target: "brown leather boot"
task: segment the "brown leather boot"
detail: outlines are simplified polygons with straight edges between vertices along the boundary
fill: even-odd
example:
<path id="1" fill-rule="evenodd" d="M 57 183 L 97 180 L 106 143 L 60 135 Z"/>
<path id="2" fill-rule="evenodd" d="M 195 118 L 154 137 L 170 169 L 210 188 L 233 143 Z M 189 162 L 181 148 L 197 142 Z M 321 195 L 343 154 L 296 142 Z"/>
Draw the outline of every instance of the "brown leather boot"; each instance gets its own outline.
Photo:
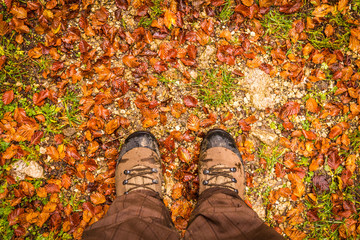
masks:
<path id="1" fill-rule="evenodd" d="M 149 132 L 143 131 L 139 131 L 130 135 L 125 141 L 120 152 L 115 173 L 115 183 L 117 196 L 123 195 L 135 190 L 152 190 L 159 193 L 162 197 L 162 188 L 163 178 L 161 168 L 160 155 L 156 138 Z"/>
<path id="2" fill-rule="evenodd" d="M 220 129 L 213 129 L 208 132 L 201 144 L 199 162 L 199 178 L 200 182 L 199 193 L 200 194 L 205 190 L 214 187 L 223 187 L 235 191 L 242 198 L 244 198 L 245 188 L 245 178 L 244 165 L 239 151 L 234 140 L 229 133 Z"/>

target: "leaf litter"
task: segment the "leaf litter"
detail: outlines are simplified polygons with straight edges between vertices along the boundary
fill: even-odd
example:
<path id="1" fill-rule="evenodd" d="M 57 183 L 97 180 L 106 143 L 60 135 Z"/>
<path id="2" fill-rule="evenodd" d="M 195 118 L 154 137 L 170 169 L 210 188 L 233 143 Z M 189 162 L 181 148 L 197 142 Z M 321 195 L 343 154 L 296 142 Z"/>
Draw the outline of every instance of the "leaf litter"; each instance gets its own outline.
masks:
<path id="1" fill-rule="evenodd" d="M 105 1 L 7 1 L 0 8 L 0 79 L 1 83 L 0 120 L 0 195 L 1 203 L 0 226 L 2 239 L 23 238 L 28 239 L 47 238 L 80 239 L 85 228 L 103 217 L 115 197 L 114 176 L 117 156 L 126 136 L 137 130 L 146 129 L 154 133 L 160 142 L 165 180 L 164 201 L 178 230 L 183 234 L 198 196 L 197 166 L 200 143 L 208 130 L 216 127 L 228 130 L 235 138 L 246 165 L 246 202 L 270 225 L 289 239 L 357 239 L 359 232 L 358 214 L 359 198 L 357 160 L 359 156 L 359 97 L 360 59 L 359 0 L 324 1 L 204 1 Z"/>

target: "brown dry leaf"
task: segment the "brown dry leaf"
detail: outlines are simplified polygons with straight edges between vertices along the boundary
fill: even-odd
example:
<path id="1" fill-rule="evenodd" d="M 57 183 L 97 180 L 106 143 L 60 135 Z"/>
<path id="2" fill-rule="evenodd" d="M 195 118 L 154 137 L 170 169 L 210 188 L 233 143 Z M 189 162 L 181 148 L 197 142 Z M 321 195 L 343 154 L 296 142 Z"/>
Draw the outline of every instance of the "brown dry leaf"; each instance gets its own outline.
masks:
<path id="1" fill-rule="evenodd" d="M 311 13 L 316 17 L 325 17 L 326 15 L 334 10 L 334 7 L 330 5 L 326 4 L 322 4 L 318 6 L 317 6 L 313 12 Z"/>
<path id="2" fill-rule="evenodd" d="M 112 120 L 106 124 L 105 129 L 105 133 L 107 134 L 111 134 L 117 129 L 120 127 L 120 123 L 119 118 L 116 118 Z"/>
<path id="3" fill-rule="evenodd" d="M 333 35 L 334 31 L 334 29 L 332 25 L 331 24 L 327 24 L 324 32 L 327 37 L 331 37 L 329 36 Z"/>
<path id="4" fill-rule="evenodd" d="M 97 141 L 94 141 L 90 142 L 90 143 L 87 149 L 88 150 L 88 154 L 90 155 L 94 153 L 98 150 L 99 146 L 99 143 Z"/>
<path id="5" fill-rule="evenodd" d="M 199 118 L 195 115 L 191 114 L 193 115 L 190 115 L 187 121 L 187 128 L 190 130 L 194 131 L 198 131 L 200 127 L 200 122 Z"/>
<path id="6" fill-rule="evenodd" d="M 53 202 L 49 202 L 44 206 L 43 211 L 43 212 L 47 213 L 51 213 L 55 211 L 57 207 L 57 203 Z"/>
<path id="7" fill-rule="evenodd" d="M 180 103 L 176 103 L 172 105 L 171 110 L 171 115 L 176 118 L 179 118 L 181 115 L 182 114 L 186 112 L 186 111 L 185 107 L 181 104 Z"/>
<path id="8" fill-rule="evenodd" d="M 357 159 L 356 155 L 352 154 L 348 156 L 345 163 L 346 167 L 346 169 L 347 169 L 353 174 L 356 169 L 356 159 Z"/>
<path id="9" fill-rule="evenodd" d="M 40 198 L 44 198 L 47 197 L 47 192 L 45 188 L 43 187 L 38 187 L 40 188 L 36 189 L 37 196 Z"/>
<path id="10" fill-rule="evenodd" d="M 306 101 L 306 109 L 311 112 L 316 113 L 320 111 L 320 108 L 317 103 L 315 99 L 311 97 Z"/>
<path id="11" fill-rule="evenodd" d="M 177 155 L 179 159 L 183 162 L 188 163 L 190 162 L 191 158 L 190 152 L 185 148 L 181 147 L 179 147 L 177 151 Z"/>
<path id="12" fill-rule="evenodd" d="M 338 11 L 341 12 L 347 8 L 348 8 L 348 4 L 349 0 L 342 0 L 338 1 Z"/>
<path id="13" fill-rule="evenodd" d="M 319 154 L 316 158 L 313 159 L 309 167 L 309 171 L 317 171 L 320 167 L 321 166 L 322 166 L 324 162 L 324 158 L 323 154 Z"/>
<path id="14" fill-rule="evenodd" d="M 35 192 L 35 188 L 34 187 L 31 183 L 26 181 L 21 181 L 23 182 L 20 182 L 19 186 L 21 191 L 27 196 L 31 197 L 33 196 Z"/>
<path id="15" fill-rule="evenodd" d="M 95 192 L 91 194 L 90 197 L 91 202 L 96 205 L 102 204 L 106 202 L 105 196 L 102 194 L 98 192 Z"/>
<path id="16" fill-rule="evenodd" d="M 173 187 L 171 196 L 173 200 L 176 200 L 180 198 L 181 196 L 182 198 L 182 194 L 183 186 L 181 182 L 177 182 Z"/>
<path id="17" fill-rule="evenodd" d="M 6 91 L 4 94 L 3 93 L 2 100 L 4 104 L 4 105 L 8 105 L 9 104 L 13 101 L 14 97 L 14 91 L 12 90 L 8 90 L 10 91 Z"/>
<path id="18" fill-rule="evenodd" d="M 127 66 L 131 68 L 137 67 L 141 64 L 137 61 L 137 58 L 131 55 L 125 55 L 122 59 L 123 63 Z"/>
<path id="19" fill-rule="evenodd" d="M 253 3 L 255 1 L 251 0 L 241 0 L 241 1 L 245 6 L 250 7 Z"/>
<path id="20" fill-rule="evenodd" d="M 40 47 L 36 47 L 34 48 L 29 50 L 28 53 L 29 57 L 34 58 L 36 59 L 41 57 L 42 55 L 42 49 Z"/>
<path id="21" fill-rule="evenodd" d="M 275 0 L 259 0 L 259 4 L 260 8 L 266 8 L 272 6 L 274 4 Z"/>
<path id="22" fill-rule="evenodd" d="M 289 180 L 291 181 L 293 194 L 298 197 L 302 197 L 304 195 L 305 191 L 305 186 L 302 179 L 296 174 L 294 173 L 289 173 L 288 176 Z"/>
<path id="23" fill-rule="evenodd" d="M 37 220 L 36 224 L 38 227 L 42 227 L 45 222 L 49 219 L 50 215 L 50 213 L 44 212 L 40 213 L 40 214 L 38 218 L 38 222 Z"/>
<path id="24" fill-rule="evenodd" d="M 167 9 L 166 10 L 164 16 L 164 25 L 169 29 L 171 29 L 172 26 L 176 27 L 176 16 L 171 10 Z"/>
<path id="25" fill-rule="evenodd" d="M 46 148 L 46 154 L 50 156 L 52 159 L 56 161 L 60 159 L 60 156 L 58 151 L 54 146 L 50 146 Z"/>
<path id="26" fill-rule="evenodd" d="M 231 32 L 227 29 L 223 30 L 222 30 L 219 36 L 220 38 L 224 38 L 228 41 L 230 41 L 232 37 Z"/>
<path id="27" fill-rule="evenodd" d="M 193 97 L 188 95 L 189 96 L 184 96 L 183 101 L 185 106 L 191 108 L 196 107 L 198 102 L 196 98 Z"/>
<path id="28" fill-rule="evenodd" d="M 247 60 L 247 61 L 246 65 L 250 68 L 255 69 L 253 68 L 257 68 L 261 65 L 261 61 L 260 58 L 256 57 L 255 58 L 251 60 Z"/>
<path id="29" fill-rule="evenodd" d="M 335 126 L 331 128 L 329 135 L 328 135 L 330 139 L 332 139 L 338 136 L 342 133 L 342 129 L 339 125 L 335 125 Z"/>
<path id="30" fill-rule="evenodd" d="M 279 114 L 279 118 L 283 120 L 290 116 L 296 116 L 300 110 L 300 104 L 296 102 L 290 101 L 291 102 L 287 102 L 281 109 Z"/>
<path id="31" fill-rule="evenodd" d="M 18 7 L 14 5 L 11 9 L 10 13 L 12 13 L 16 18 L 21 19 L 26 19 L 27 17 L 27 12 L 24 8 L 20 7 Z"/>

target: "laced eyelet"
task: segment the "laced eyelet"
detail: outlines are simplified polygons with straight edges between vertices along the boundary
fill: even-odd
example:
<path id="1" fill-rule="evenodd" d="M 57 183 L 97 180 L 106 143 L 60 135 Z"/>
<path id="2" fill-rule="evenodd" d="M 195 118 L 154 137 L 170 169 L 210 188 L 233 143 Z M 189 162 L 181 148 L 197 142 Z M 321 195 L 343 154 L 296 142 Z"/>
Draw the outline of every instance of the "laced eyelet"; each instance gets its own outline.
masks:
<path id="1" fill-rule="evenodd" d="M 206 180 L 204 180 L 203 183 L 203 185 L 208 185 L 210 183 Z"/>
<path id="2" fill-rule="evenodd" d="M 208 174 L 211 172 L 207 169 L 204 169 L 203 172 L 203 174 L 207 175 Z"/>
<path id="3" fill-rule="evenodd" d="M 231 173 L 232 172 L 236 172 L 236 168 L 235 167 L 231 167 L 233 168 L 230 168 Z"/>
<path id="4" fill-rule="evenodd" d="M 124 180 L 123 183 L 123 185 L 126 185 L 128 182 L 128 180 Z"/>
<path id="5" fill-rule="evenodd" d="M 131 171 L 129 170 L 124 170 L 124 174 L 127 175 L 131 173 Z"/>
<path id="6" fill-rule="evenodd" d="M 154 173 L 157 173 L 159 171 L 155 168 L 153 168 L 150 170 Z"/>
<path id="7" fill-rule="evenodd" d="M 126 191 L 126 192 L 123 193 L 127 195 L 128 193 L 130 193 Z"/>
<path id="8" fill-rule="evenodd" d="M 157 179 L 153 179 L 152 182 L 152 183 L 157 184 L 158 182 L 158 180 Z"/>
<path id="9" fill-rule="evenodd" d="M 238 193 L 238 190 L 236 189 L 233 191 L 236 193 Z"/>
<path id="10" fill-rule="evenodd" d="M 234 178 L 232 178 L 231 181 L 235 183 L 237 183 L 237 180 Z"/>

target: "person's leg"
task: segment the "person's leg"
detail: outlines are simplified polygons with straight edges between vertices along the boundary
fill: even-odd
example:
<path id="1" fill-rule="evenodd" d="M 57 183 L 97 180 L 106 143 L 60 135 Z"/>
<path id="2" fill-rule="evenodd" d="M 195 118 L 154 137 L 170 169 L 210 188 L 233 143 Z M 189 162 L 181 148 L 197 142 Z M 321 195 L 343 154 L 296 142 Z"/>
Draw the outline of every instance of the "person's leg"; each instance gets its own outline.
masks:
<path id="1" fill-rule="evenodd" d="M 115 174 L 115 181 L 117 197 L 109 209 L 104 218 L 92 225 L 84 231 L 83 238 L 87 240 L 96 239 L 104 240 L 119 239 L 129 239 L 133 240 L 140 239 L 179 239 L 179 234 L 173 226 L 170 215 L 161 198 L 161 188 L 163 180 L 160 161 L 160 156 L 157 142 L 154 136 L 147 132 L 135 132 L 126 139 L 119 156 Z"/>
<path id="2" fill-rule="evenodd" d="M 244 195 L 245 183 L 244 165 L 241 156 L 231 135 L 222 130 L 218 129 L 209 131 L 209 132 L 202 142 L 199 163 L 200 197 L 197 205 L 193 212 L 185 235 L 185 239 L 207 240 L 218 239 L 259 240 L 263 239 L 272 240 L 285 239 L 273 229 L 267 226 L 252 209 L 247 206 L 242 199 Z"/>
<path id="3" fill-rule="evenodd" d="M 179 233 L 173 228 L 171 219 L 168 210 L 157 193 L 149 190 L 140 190 L 130 192 L 129 194 L 120 196 L 113 202 L 104 218 L 92 225 L 84 231 L 83 239 L 90 240 L 94 239 L 98 240 L 127 239 L 133 240 L 142 239 L 167 239 L 171 240 L 175 239 L 179 239 Z"/>

